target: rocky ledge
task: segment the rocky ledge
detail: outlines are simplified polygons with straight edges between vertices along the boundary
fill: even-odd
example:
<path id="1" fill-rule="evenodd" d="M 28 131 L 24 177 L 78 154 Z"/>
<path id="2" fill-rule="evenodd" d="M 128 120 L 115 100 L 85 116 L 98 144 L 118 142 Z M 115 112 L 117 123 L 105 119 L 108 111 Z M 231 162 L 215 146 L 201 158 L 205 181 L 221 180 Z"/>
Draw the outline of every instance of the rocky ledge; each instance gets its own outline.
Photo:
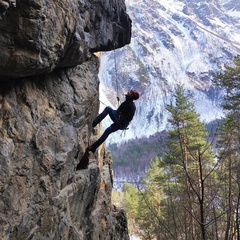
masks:
<path id="1" fill-rule="evenodd" d="M 89 154 L 85 151 L 87 146 L 98 137 L 100 129 L 92 129 L 91 124 L 98 112 L 99 104 L 99 81 L 98 76 L 99 60 L 93 53 L 97 51 L 111 50 L 129 43 L 131 35 L 131 21 L 126 12 L 124 1 L 73 1 L 56 1 L 38 0 L 0 1 L 0 48 L 1 52 L 0 65 L 0 191 L 0 238 L 4 240 L 49 239 L 95 240 L 99 239 L 106 240 L 128 239 L 127 220 L 124 211 L 113 206 L 111 202 L 112 182 L 111 155 L 102 145 L 95 154 Z"/>

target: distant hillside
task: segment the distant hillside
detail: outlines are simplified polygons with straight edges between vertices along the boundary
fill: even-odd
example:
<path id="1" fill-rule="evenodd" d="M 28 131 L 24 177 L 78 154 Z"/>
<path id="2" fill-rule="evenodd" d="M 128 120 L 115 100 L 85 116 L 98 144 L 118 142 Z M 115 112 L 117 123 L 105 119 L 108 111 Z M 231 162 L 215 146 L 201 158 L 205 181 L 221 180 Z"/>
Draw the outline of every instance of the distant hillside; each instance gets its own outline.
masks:
<path id="1" fill-rule="evenodd" d="M 162 156 L 163 151 L 166 149 L 166 141 L 167 135 L 165 131 L 160 133 L 157 133 L 149 137 L 145 137 L 137 139 L 130 140 L 127 142 L 123 143 L 118 146 L 117 144 L 112 144 L 107 147 L 112 153 L 113 164 L 114 178 L 114 187 L 117 188 L 122 185 L 123 181 L 132 182 L 140 181 L 138 180 L 144 176 L 146 170 L 148 169 L 150 161 L 157 156 Z"/>
<path id="2" fill-rule="evenodd" d="M 164 132 L 159 132 L 149 137 L 145 137 L 134 139 L 119 145 L 115 144 L 111 144 L 107 147 L 112 153 L 113 164 L 114 178 L 114 187 L 117 188 L 122 185 L 123 181 L 131 182 L 133 183 L 140 180 L 144 175 L 149 166 L 151 160 L 153 160 L 157 156 L 162 156 L 164 151 L 166 150 L 167 132 L 163 131 Z M 214 147 L 216 144 L 215 134 L 218 130 L 218 125 L 223 120 L 216 120 L 206 124 L 206 128 L 209 134 L 208 140 Z"/>

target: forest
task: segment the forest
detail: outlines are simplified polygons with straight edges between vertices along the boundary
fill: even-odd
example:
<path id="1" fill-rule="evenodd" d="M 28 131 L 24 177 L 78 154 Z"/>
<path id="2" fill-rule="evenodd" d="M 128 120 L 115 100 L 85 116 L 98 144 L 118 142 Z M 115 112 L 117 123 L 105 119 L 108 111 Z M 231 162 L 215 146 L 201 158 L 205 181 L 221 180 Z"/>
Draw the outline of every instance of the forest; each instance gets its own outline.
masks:
<path id="1" fill-rule="evenodd" d="M 145 172 L 138 184 L 125 182 L 122 189 L 114 191 L 112 198 L 114 203 L 118 203 L 126 210 L 130 234 L 133 234 L 145 240 L 240 240 L 240 56 L 236 56 L 231 65 L 226 65 L 224 71 L 215 75 L 213 81 L 214 85 L 224 90 L 224 102 L 225 118 L 214 129 L 214 134 L 210 134 L 205 123 L 200 121 L 199 115 L 196 111 L 190 96 L 185 93 L 184 86 L 179 84 L 175 90 L 174 101 L 168 104 L 166 108 L 170 115 L 168 120 L 172 127 L 163 135 L 166 135 L 164 144 L 156 141 L 147 144 L 145 152 L 141 156 L 137 150 L 134 157 L 130 160 L 134 163 L 134 158 L 142 158 L 148 148 L 155 149 L 155 155 L 152 159 L 150 166 Z M 210 110 L 206 105 L 206 112 Z M 157 144 L 161 145 L 158 151 Z"/>

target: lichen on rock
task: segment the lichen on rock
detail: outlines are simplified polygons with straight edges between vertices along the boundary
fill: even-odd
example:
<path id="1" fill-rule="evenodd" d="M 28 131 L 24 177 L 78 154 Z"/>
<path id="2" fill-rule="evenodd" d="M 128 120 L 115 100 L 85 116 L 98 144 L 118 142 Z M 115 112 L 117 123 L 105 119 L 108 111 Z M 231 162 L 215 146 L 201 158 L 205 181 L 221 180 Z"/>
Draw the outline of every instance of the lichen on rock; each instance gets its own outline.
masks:
<path id="1" fill-rule="evenodd" d="M 126 12 L 124 1 L 75 1 L 22 0 L 20 1 L 0 1 L 0 48 L 1 52 L 0 67 L 0 197 L 0 238 L 4 240 L 11 239 L 25 240 L 30 239 L 84 239 L 129 239 L 124 211 L 114 208 L 111 203 L 112 180 L 111 165 L 111 157 L 103 145 L 95 155 L 86 153 L 86 148 L 97 135 L 99 130 L 93 130 L 91 124 L 98 112 L 99 104 L 99 81 L 98 76 L 99 60 L 92 52 L 109 50 L 119 47 L 129 43 L 131 32 L 131 21 Z M 83 164 L 83 157 L 88 160 Z"/>

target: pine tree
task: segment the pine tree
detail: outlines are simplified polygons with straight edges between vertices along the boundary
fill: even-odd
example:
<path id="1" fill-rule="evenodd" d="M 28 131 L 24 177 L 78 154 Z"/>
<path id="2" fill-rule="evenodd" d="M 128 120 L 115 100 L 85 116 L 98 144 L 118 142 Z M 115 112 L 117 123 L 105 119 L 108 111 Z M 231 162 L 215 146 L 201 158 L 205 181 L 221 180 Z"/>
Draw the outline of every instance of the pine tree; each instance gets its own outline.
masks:
<path id="1" fill-rule="evenodd" d="M 139 206 L 138 191 L 132 184 L 125 182 L 123 186 L 123 191 L 124 197 L 122 202 L 122 206 L 123 206 L 127 213 L 128 225 L 129 230 L 131 234 L 137 234 L 137 229 L 136 225 L 135 220 L 137 217 L 138 210 Z"/>
<path id="2" fill-rule="evenodd" d="M 138 196 L 139 206 L 137 214 L 135 215 L 137 224 L 141 230 L 139 233 L 143 239 L 169 239 L 189 239 L 193 240 L 208 239 L 217 239 L 216 235 L 217 231 L 215 225 L 212 203 L 216 195 L 214 163 L 213 159 L 214 155 L 210 145 L 206 140 L 207 132 L 204 126 L 194 108 L 194 104 L 190 102 L 190 97 L 185 95 L 183 86 L 177 85 L 175 96 L 175 101 L 167 106 L 167 110 L 172 114 L 169 120 L 173 128 L 168 131 L 169 139 L 168 144 L 168 149 L 162 158 L 157 157 L 152 161 L 144 179 L 144 188 L 140 190 Z M 211 189 L 214 189 L 213 193 Z"/>
<path id="3" fill-rule="evenodd" d="M 199 120 L 199 116 L 194 109 L 194 104 L 190 102 L 190 97 L 185 94 L 184 89 L 182 85 L 176 85 L 175 102 L 168 105 L 167 109 L 171 114 L 169 121 L 174 129 L 169 131 L 169 137 L 168 146 L 169 150 L 165 153 L 164 161 L 172 167 L 170 181 L 175 182 L 175 190 L 174 194 L 179 194 L 174 196 L 176 200 L 171 203 L 176 205 L 173 207 L 178 210 L 179 217 L 178 218 L 183 220 L 183 222 L 176 222 L 176 219 L 172 219 L 178 227 L 184 234 L 186 239 L 206 239 L 209 237 L 207 231 L 207 218 L 209 218 L 207 208 L 208 201 L 207 198 L 207 186 L 210 179 L 210 173 L 213 166 L 213 159 L 214 155 L 209 144 L 206 142 L 207 132 L 203 123 Z"/>
<path id="4" fill-rule="evenodd" d="M 141 231 L 140 234 L 144 239 L 148 239 L 150 240 L 155 239 L 159 240 L 165 238 L 165 232 L 162 213 L 161 204 L 163 193 L 161 187 L 156 183 L 155 178 L 162 176 L 161 170 L 158 166 L 161 160 L 156 156 L 155 160 L 151 161 L 150 166 L 143 181 L 144 187 L 143 189 L 139 189 L 139 207 L 137 217 L 137 223 L 140 229 L 142 229 L 145 231 Z"/>
<path id="5" fill-rule="evenodd" d="M 216 75 L 213 82 L 224 89 L 225 93 L 223 106 L 226 111 L 226 117 L 224 123 L 221 127 L 218 137 L 219 156 L 219 160 L 221 163 L 221 168 L 219 169 L 220 189 L 225 191 L 219 196 L 219 205 L 224 206 L 227 213 L 222 216 L 222 222 L 227 222 L 223 227 L 225 230 L 225 235 L 224 240 L 233 239 L 235 235 L 236 239 L 240 239 L 240 233 L 239 231 L 240 227 L 239 223 L 240 219 L 240 152 L 240 83 L 240 56 L 237 56 L 234 60 L 234 64 L 231 66 L 225 66 L 225 72 Z"/>

